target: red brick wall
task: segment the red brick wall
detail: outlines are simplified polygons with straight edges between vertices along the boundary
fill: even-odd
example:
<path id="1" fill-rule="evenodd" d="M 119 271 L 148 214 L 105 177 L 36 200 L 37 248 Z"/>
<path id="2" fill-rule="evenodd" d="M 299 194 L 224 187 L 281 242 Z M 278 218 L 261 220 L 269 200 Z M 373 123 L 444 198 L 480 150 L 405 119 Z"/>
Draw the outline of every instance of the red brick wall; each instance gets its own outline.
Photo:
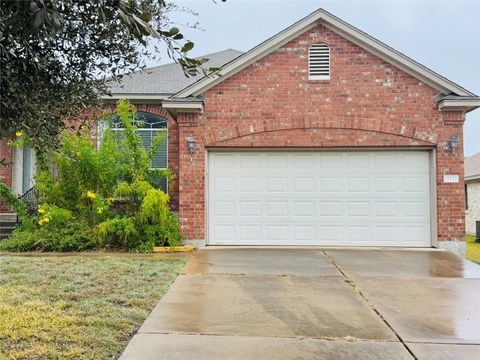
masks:
<path id="1" fill-rule="evenodd" d="M 437 170 L 438 240 L 464 240 L 463 167 L 463 114 L 459 112 L 444 113 L 440 112 L 434 98 L 439 92 L 409 75 L 360 48 L 322 26 L 317 26 L 204 93 L 206 103 L 203 115 L 179 114 L 177 119 L 179 126 L 180 155 L 179 202 L 183 234 L 188 239 L 197 240 L 205 238 L 205 148 L 226 146 L 231 147 L 270 147 L 301 146 L 316 147 L 333 146 L 337 147 L 356 146 L 428 146 L 436 148 Z M 316 42 L 326 42 L 331 48 L 331 79 L 326 81 L 308 81 L 308 47 Z M 461 141 L 455 154 L 447 153 L 446 146 L 451 135 L 457 135 Z M 192 135 L 197 141 L 197 151 L 194 155 L 187 153 L 185 139 Z M 444 173 L 460 175 L 460 182 L 456 184 L 443 184 Z"/>
<path id="2" fill-rule="evenodd" d="M 13 175 L 12 172 L 13 154 L 13 150 L 8 147 L 8 139 L 0 139 L 0 160 L 5 159 L 7 165 L 6 167 L 0 166 L 0 180 L 5 183 L 9 186 L 12 186 Z M 0 213 L 5 212 L 10 212 L 11 210 L 9 206 L 8 206 L 0 200 Z"/>

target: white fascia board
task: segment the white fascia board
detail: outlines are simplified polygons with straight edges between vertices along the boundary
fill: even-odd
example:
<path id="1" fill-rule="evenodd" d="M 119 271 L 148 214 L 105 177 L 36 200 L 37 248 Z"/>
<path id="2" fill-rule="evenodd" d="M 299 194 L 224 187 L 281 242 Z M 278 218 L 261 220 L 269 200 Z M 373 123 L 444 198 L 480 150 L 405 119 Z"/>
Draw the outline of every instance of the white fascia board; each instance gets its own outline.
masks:
<path id="1" fill-rule="evenodd" d="M 173 114 L 182 113 L 202 113 L 203 111 L 203 102 L 183 102 L 167 101 L 163 101 L 162 103 L 162 107 Z"/>
<path id="2" fill-rule="evenodd" d="M 473 97 L 470 99 L 445 99 L 439 101 L 439 109 L 443 111 L 463 111 L 468 112 L 480 107 L 480 97 Z"/>
<path id="3" fill-rule="evenodd" d="M 197 96 L 243 69 L 304 32 L 317 25 L 321 24 L 375 55 L 443 93 L 452 93 L 463 96 L 474 96 L 476 95 L 413 60 L 383 43 L 322 9 L 320 9 L 265 41 L 226 65 L 220 71 L 221 77 L 205 77 L 175 94 L 172 98 L 181 98 L 189 96 Z"/>
<path id="4" fill-rule="evenodd" d="M 468 176 L 467 175 L 464 179 L 465 182 L 470 181 L 480 180 L 480 174 L 476 175 Z"/>

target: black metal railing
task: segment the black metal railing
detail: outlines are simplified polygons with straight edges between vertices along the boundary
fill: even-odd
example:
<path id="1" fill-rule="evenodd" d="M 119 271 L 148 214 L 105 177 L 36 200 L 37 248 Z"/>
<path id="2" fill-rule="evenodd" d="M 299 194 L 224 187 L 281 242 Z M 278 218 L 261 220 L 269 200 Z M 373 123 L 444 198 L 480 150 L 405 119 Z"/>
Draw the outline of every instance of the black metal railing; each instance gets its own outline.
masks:
<path id="1" fill-rule="evenodd" d="M 36 214 L 38 207 L 38 192 L 35 186 L 34 186 L 20 196 L 19 197 L 20 201 L 21 201 L 26 205 L 29 215 L 33 216 Z M 19 224 L 20 220 L 17 216 L 17 224 L 18 222 Z"/>

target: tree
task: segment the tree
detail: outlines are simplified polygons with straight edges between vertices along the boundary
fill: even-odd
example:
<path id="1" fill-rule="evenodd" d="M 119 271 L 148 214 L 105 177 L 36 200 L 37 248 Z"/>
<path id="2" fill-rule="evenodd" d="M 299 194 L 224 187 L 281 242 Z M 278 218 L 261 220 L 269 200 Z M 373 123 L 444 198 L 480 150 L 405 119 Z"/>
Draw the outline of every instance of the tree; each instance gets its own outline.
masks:
<path id="1" fill-rule="evenodd" d="M 59 132 L 64 126 L 64 119 L 75 120 L 84 109 L 99 104 L 100 96 L 107 92 L 107 82 L 120 79 L 123 74 L 145 67 L 145 60 L 158 58 L 158 53 L 147 49 L 166 46 L 170 57 L 182 66 L 186 76 L 196 75 L 199 71 L 210 72 L 217 69 L 201 69 L 201 65 L 208 59 L 194 59 L 187 56 L 195 44 L 185 39 L 178 27 L 169 28 L 168 13 L 177 6 L 161 0 L 0 0 L 0 57 L 1 61 L 0 78 L 0 138 L 11 137 L 15 132 L 22 131 L 30 140 L 34 147 L 55 144 Z"/>

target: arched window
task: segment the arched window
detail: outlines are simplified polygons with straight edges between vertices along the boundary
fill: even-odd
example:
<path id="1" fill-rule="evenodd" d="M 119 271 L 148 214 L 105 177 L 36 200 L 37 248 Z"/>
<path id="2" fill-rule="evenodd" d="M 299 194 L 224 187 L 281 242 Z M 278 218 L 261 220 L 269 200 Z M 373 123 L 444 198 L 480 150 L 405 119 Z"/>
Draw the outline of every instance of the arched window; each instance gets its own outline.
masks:
<path id="1" fill-rule="evenodd" d="M 313 44 L 309 49 L 309 80 L 330 80 L 330 49 L 328 45 L 323 43 L 319 43 L 317 44 Z"/>
<path id="2" fill-rule="evenodd" d="M 161 117 L 148 113 L 138 112 L 135 117 L 134 124 L 138 129 L 138 132 L 142 140 L 144 148 L 148 149 L 151 147 L 153 139 L 162 131 L 164 134 L 162 143 L 157 153 L 152 160 L 151 169 L 168 169 L 168 135 L 167 120 Z M 111 127 L 113 131 L 117 132 L 120 137 L 123 130 L 123 125 L 118 117 L 114 117 L 111 123 Z M 159 188 L 165 192 L 167 192 L 167 179 L 165 178 L 157 179 Z"/>

